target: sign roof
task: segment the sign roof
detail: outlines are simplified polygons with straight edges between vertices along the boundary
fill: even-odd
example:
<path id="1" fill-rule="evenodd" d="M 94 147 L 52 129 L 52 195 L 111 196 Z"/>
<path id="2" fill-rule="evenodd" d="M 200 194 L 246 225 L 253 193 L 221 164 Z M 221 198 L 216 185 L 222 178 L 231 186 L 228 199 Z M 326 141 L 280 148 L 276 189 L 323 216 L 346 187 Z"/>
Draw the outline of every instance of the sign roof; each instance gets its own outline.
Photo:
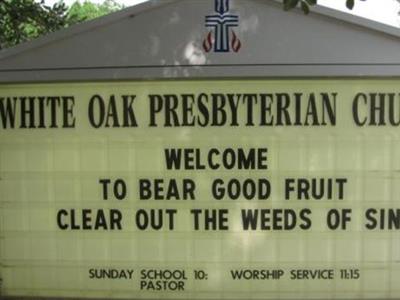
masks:
<path id="1" fill-rule="evenodd" d="M 144 3 L 101 18 L 84 23 L 0 52 L 0 82 L 23 82 L 93 80 L 115 80 L 183 78 L 287 77 L 382 76 L 400 76 L 400 32 L 394 28 L 323 7 L 315 7 L 310 15 L 306 16 L 299 10 L 284 12 L 279 1 L 253 0 L 208 1 L 190 0 L 163 0 Z M 217 2 L 226 3 L 229 7 L 216 7 Z"/>

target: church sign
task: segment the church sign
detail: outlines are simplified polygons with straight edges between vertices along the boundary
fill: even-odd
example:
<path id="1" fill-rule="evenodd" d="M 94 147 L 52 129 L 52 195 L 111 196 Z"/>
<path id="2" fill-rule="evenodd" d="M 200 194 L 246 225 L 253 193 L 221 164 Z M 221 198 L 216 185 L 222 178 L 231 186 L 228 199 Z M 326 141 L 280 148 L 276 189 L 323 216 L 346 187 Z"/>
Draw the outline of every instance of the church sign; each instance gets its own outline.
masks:
<path id="1" fill-rule="evenodd" d="M 186 299 L 239 299 L 316 298 L 399 298 L 400 294 L 398 284 L 400 253 L 400 207 L 399 203 L 400 181 L 400 101 L 398 80 L 354 79 L 237 79 L 215 80 L 134 81 L 70 83 L 3 84 L 0 88 L 0 259 L 1 296 L 139 299 L 153 298 Z M 223 42 L 217 49 L 226 49 Z"/>

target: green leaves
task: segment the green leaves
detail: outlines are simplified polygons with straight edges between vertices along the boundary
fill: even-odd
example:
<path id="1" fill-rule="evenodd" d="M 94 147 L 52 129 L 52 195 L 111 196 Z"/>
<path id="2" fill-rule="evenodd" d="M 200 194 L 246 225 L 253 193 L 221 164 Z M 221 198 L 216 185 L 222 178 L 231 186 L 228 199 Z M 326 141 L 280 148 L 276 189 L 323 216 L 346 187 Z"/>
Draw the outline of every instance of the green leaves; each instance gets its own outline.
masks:
<path id="1" fill-rule="evenodd" d="M 284 0 L 283 2 L 284 6 L 284 10 L 287 10 L 285 11 L 292 9 L 296 7 L 300 4 L 301 9 L 302 9 L 305 14 L 309 14 L 310 10 L 310 6 L 315 5 L 317 2 L 317 0 Z"/>
<path id="2" fill-rule="evenodd" d="M 284 0 L 284 10 L 288 10 L 292 9 L 296 7 L 300 1 L 301 0 Z"/>
<path id="3" fill-rule="evenodd" d="M 70 8 L 67 15 L 67 24 L 71 25 L 76 24 L 81 22 L 99 17 L 119 10 L 124 8 L 124 6 L 118 3 L 114 0 L 105 0 L 103 3 L 97 4 L 87 1 L 80 3 L 79 1 L 75 1 Z"/>
<path id="4" fill-rule="evenodd" d="M 303 11 L 305 14 L 309 14 L 310 12 L 309 4 L 303 1 L 301 3 L 301 7 Z"/>
<path id="5" fill-rule="evenodd" d="M 346 7 L 351 10 L 352 9 L 354 8 L 355 2 L 354 0 L 346 0 Z"/>
<path id="6" fill-rule="evenodd" d="M 14 45 L 31 39 L 40 35 L 60 29 L 65 25 L 65 19 L 64 19 L 67 9 L 66 5 L 62 2 L 57 3 L 52 7 L 44 5 L 44 1 L 36 2 L 33 0 L 0 0 L 0 49 Z"/>
<path id="7" fill-rule="evenodd" d="M 50 7 L 45 4 L 44 0 L 0 0 L 0 49 L 10 47 L 23 42 L 33 39 L 37 37 L 92 18 L 98 17 L 123 8 L 123 6 L 119 4 L 114 0 L 104 0 L 104 2 L 99 4 L 95 4 L 85 1 L 81 4 L 77 0 L 69 9 L 62 0 Z"/>

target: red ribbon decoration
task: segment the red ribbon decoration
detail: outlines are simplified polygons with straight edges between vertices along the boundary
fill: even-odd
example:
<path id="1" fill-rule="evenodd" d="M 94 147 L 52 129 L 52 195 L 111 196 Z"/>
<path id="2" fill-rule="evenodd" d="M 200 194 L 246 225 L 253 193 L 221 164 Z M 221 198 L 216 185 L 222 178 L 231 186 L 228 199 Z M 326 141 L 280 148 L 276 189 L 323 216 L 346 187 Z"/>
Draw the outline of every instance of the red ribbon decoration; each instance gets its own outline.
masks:
<path id="1" fill-rule="evenodd" d="M 211 51 L 213 45 L 212 36 L 212 32 L 210 31 L 206 38 L 205 40 L 204 38 L 203 44 L 203 48 L 207 53 Z"/>
<path id="2" fill-rule="evenodd" d="M 241 48 L 242 45 L 240 40 L 237 37 L 234 31 L 232 29 L 232 38 L 233 36 L 232 40 L 231 45 L 233 51 L 237 53 Z"/>

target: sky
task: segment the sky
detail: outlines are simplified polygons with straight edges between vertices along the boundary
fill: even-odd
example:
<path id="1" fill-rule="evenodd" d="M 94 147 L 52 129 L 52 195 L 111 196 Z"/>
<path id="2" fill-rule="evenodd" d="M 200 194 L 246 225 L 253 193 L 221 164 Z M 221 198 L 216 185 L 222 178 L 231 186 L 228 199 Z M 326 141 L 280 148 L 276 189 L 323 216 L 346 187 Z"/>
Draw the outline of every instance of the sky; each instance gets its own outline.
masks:
<path id="1" fill-rule="evenodd" d="M 357 1 L 354 9 L 350 12 L 345 6 L 345 0 L 319 0 L 318 3 L 325 6 L 340 10 L 343 10 L 347 12 L 389 25 L 397 27 L 400 27 L 400 18 L 398 14 L 400 10 L 400 3 L 395 0 L 377 0 Z"/>
<path id="2" fill-rule="evenodd" d="M 395 0 L 377 0 L 357 1 L 354 9 L 350 12 L 345 6 L 345 0 L 318 0 L 319 4 L 336 9 L 341 10 L 360 16 L 380 22 L 391 26 L 400 27 L 400 18 L 398 14 L 400 10 L 400 3 Z M 127 6 L 132 6 L 147 0 L 115 0 L 118 2 Z M 46 3 L 51 5 L 58 0 L 46 0 Z M 76 0 L 64 0 L 65 3 L 69 5 Z M 91 2 L 98 3 L 104 0 L 91 0 Z"/>

